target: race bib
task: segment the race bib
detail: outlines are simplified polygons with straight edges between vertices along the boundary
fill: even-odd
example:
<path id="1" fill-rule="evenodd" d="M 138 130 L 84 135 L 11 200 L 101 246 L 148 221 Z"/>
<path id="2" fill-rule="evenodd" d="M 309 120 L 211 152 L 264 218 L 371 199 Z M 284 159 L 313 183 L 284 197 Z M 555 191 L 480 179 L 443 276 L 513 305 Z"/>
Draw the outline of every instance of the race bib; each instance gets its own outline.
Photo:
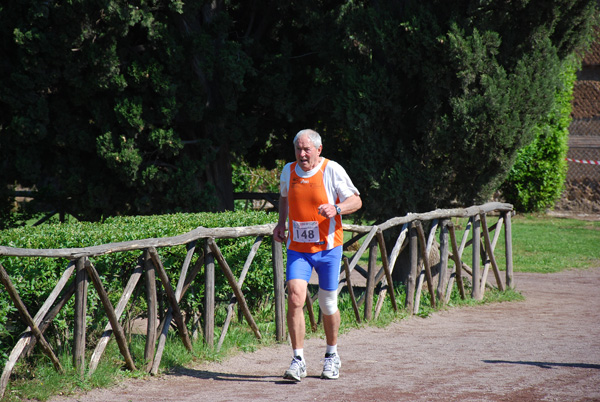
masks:
<path id="1" fill-rule="evenodd" d="M 315 243 L 319 242 L 319 230 L 317 221 L 301 222 L 293 221 L 293 240 L 297 242 L 304 243 Z"/>

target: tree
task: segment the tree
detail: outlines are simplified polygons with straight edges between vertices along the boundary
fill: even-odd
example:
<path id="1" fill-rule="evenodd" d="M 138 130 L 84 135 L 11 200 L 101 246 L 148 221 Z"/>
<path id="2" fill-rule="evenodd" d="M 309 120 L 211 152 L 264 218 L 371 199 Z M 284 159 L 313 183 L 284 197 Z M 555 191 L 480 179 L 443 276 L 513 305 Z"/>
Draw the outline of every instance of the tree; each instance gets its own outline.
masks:
<path id="1" fill-rule="evenodd" d="M 177 0 L 79 0 L 41 3 L 27 0 L 0 5 L 0 182 L 11 186 L 18 184 L 38 190 L 35 198 L 88 220 L 116 214 L 145 214 L 178 211 L 221 210 L 233 207 L 231 164 L 236 157 L 271 168 L 276 160 L 293 158 L 291 139 L 300 128 L 313 127 L 324 135 L 325 155 L 343 162 L 363 194 L 366 215 L 377 220 L 403 213 L 484 201 L 504 181 L 519 149 L 533 140 L 535 127 L 552 108 L 562 61 L 585 43 L 597 19 L 597 3 L 591 0 L 447 1 L 388 0 L 368 1 L 321 0 L 314 2 L 218 1 L 184 2 Z"/>
<path id="2" fill-rule="evenodd" d="M 505 179 L 520 149 L 533 140 L 535 128 L 554 106 L 556 89 L 561 86 L 561 65 L 564 60 L 588 41 L 597 17 L 596 1 L 521 1 L 508 3 L 491 1 L 408 1 L 380 1 L 369 3 L 354 3 L 344 11 L 335 40 L 345 45 L 345 58 L 327 64 L 330 80 L 343 76 L 339 92 L 330 98 L 335 120 L 327 119 L 327 127 L 343 127 L 350 153 L 347 163 L 365 197 L 366 214 L 372 218 L 383 219 L 390 216 L 486 201 Z"/>
<path id="3" fill-rule="evenodd" d="M 70 2 L 11 1 L 0 9 L 1 48 L 3 55 L 0 65 L 2 84 L 0 88 L 0 182 L 8 184 L 18 183 L 37 190 L 36 202 L 48 204 L 84 219 L 97 219 L 105 215 L 224 209 L 233 207 L 229 154 L 246 145 L 239 129 L 243 124 L 237 113 L 237 97 L 244 91 L 243 79 L 251 64 L 236 42 L 227 38 L 228 20 L 223 12 L 223 2 L 189 3 L 172 0 L 102 1 L 79 0 Z"/>

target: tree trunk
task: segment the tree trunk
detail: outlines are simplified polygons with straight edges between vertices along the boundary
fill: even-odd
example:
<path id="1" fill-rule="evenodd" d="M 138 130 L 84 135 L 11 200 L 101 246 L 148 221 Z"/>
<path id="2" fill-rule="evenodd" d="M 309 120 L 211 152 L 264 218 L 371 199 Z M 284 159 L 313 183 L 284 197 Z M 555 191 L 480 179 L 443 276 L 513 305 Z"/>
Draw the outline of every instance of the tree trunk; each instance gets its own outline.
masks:
<path id="1" fill-rule="evenodd" d="M 218 204 L 217 205 L 217 210 L 221 211 L 234 209 L 232 174 L 232 170 L 230 160 L 229 146 L 226 144 L 221 144 L 216 151 L 216 158 L 207 165 L 206 172 L 207 182 L 214 186 Z"/>

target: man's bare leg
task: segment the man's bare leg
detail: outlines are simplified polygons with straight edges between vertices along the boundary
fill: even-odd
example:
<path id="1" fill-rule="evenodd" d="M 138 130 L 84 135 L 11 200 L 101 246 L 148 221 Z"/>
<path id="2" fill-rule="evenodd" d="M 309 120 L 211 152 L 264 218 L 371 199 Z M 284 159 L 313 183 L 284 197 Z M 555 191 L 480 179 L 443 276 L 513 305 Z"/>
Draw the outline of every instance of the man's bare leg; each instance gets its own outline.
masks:
<path id="1" fill-rule="evenodd" d="M 307 292 L 307 282 L 303 280 L 294 279 L 288 281 L 288 302 L 287 323 L 294 354 L 290 368 L 284 374 L 284 378 L 290 380 L 299 381 L 306 376 L 306 365 L 303 358 L 303 347 L 305 335 L 305 322 L 303 308 Z"/>
<path id="2" fill-rule="evenodd" d="M 303 309 L 306 300 L 307 282 L 300 279 L 292 279 L 287 282 L 288 290 L 288 305 L 287 318 L 288 330 L 290 334 L 291 343 L 293 349 L 303 349 L 303 347 L 305 336 L 305 319 Z"/>
<path id="3" fill-rule="evenodd" d="M 327 345 L 333 346 L 337 345 L 339 328 L 341 319 L 339 309 L 334 314 L 330 315 L 323 315 L 323 323 L 326 336 Z"/>

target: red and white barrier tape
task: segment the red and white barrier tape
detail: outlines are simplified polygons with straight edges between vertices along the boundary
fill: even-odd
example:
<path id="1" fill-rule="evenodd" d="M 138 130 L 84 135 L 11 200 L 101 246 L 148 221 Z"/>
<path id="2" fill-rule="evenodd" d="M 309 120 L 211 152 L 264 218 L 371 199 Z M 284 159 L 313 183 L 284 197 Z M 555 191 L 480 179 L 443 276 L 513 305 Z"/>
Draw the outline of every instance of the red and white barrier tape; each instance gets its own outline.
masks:
<path id="1" fill-rule="evenodd" d="M 596 165 L 600 165 L 600 161 L 590 160 L 582 160 L 567 158 L 565 158 L 567 161 L 584 164 Z"/>

